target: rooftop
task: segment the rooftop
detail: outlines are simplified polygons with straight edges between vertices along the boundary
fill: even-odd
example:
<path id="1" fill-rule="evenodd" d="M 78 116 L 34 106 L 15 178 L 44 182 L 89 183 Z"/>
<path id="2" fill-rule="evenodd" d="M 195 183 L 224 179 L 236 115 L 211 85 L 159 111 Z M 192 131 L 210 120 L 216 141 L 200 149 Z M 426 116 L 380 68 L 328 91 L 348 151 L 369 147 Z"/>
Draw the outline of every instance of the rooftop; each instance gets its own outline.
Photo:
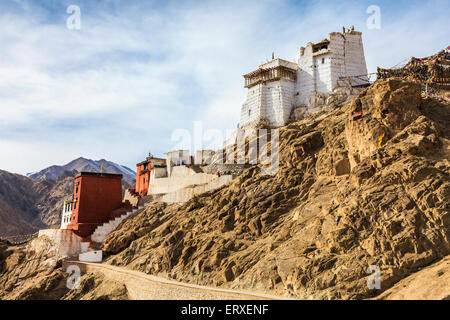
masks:
<path id="1" fill-rule="evenodd" d="M 260 65 L 257 69 L 247 74 L 243 75 L 244 78 L 248 78 L 256 75 L 265 70 L 268 70 L 273 69 L 279 67 L 284 67 L 282 68 L 289 70 L 297 72 L 298 66 L 296 63 L 288 61 L 283 59 L 277 58 L 278 59 L 273 59 L 273 60 Z"/>
<path id="2" fill-rule="evenodd" d="M 166 161 L 165 159 L 161 158 L 151 157 L 147 157 L 146 160 L 142 161 L 138 163 L 137 162 L 137 166 L 151 162 L 153 160 L 162 161 Z"/>
<path id="3" fill-rule="evenodd" d="M 112 178 L 122 178 L 123 176 L 122 174 L 114 173 L 110 173 L 92 172 L 83 171 L 79 173 L 74 177 L 76 178 L 84 176 L 98 176 Z"/>

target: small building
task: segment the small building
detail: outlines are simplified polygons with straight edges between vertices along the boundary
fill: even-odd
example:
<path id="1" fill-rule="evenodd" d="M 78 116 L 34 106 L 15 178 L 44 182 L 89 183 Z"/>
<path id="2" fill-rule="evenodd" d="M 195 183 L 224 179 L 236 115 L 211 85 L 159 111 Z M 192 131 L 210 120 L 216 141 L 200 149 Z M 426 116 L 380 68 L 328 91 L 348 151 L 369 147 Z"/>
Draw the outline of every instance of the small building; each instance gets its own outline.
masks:
<path id="1" fill-rule="evenodd" d="M 145 160 L 137 164 L 135 194 L 141 197 L 147 195 L 150 181 L 150 176 L 151 170 L 153 166 L 160 166 L 165 164 L 166 160 L 164 159 L 154 157 L 150 154 Z"/>
<path id="2" fill-rule="evenodd" d="M 166 158 L 167 176 L 171 176 L 172 172 L 172 168 L 175 166 L 181 166 L 190 165 L 193 163 L 191 155 L 189 150 L 177 150 L 166 153 L 167 157 Z"/>
<path id="3" fill-rule="evenodd" d="M 122 174 L 91 172 L 81 172 L 74 178 L 74 190 L 72 198 L 65 201 L 62 216 L 61 229 L 73 230 L 73 232 L 81 237 L 86 237 L 92 234 L 96 227 L 110 220 L 114 210 L 122 208 Z"/>
<path id="4" fill-rule="evenodd" d="M 67 227 L 70 223 L 72 218 L 73 204 L 73 196 L 71 196 L 64 201 L 64 202 L 62 214 L 61 219 L 61 224 L 60 229 L 67 229 Z"/>
<path id="5" fill-rule="evenodd" d="M 275 59 L 267 63 L 260 65 L 258 69 L 243 76 L 245 80 L 245 86 L 248 90 L 248 94 L 246 100 L 241 108 L 240 127 L 250 124 L 256 125 L 261 124 L 276 126 L 282 126 L 288 121 L 293 104 L 293 97 L 296 83 L 298 67 L 296 63 L 291 62 L 281 59 Z"/>

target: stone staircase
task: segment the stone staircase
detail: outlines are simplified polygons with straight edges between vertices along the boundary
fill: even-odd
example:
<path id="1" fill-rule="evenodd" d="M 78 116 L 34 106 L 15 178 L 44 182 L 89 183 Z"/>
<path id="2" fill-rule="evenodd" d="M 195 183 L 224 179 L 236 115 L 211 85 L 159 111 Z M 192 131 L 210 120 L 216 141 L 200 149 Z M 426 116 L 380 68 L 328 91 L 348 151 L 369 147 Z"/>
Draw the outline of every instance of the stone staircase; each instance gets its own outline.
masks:
<path id="1" fill-rule="evenodd" d="M 98 243 L 102 243 L 106 239 L 107 235 L 114 231 L 125 219 L 143 210 L 144 206 L 142 205 L 132 210 L 101 225 L 96 228 L 94 232 L 91 236 L 91 241 Z"/>
<path id="2" fill-rule="evenodd" d="M 128 201 L 133 207 L 137 207 L 139 202 L 139 196 L 135 191 L 134 189 L 127 189 L 125 192 L 124 197 L 124 201 Z"/>

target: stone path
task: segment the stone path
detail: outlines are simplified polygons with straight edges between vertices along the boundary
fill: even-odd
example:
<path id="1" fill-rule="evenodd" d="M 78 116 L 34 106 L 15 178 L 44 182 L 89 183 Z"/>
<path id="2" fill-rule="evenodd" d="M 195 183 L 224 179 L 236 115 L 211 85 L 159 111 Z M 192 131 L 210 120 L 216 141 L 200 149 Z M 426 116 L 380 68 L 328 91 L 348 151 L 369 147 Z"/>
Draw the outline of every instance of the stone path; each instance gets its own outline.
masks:
<path id="1" fill-rule="evenodd" d="M 124 283 L 127 288 L 129 297 L 133 300 L 287 300 L 288 298 L 257 293 L 209 287 L 179 282 L 151 275 L 145 273 L 110 265 L 84 262 L 74 261 L 69 261 L 64 263 L 64 270 L 70 265 L 78 265 L 82 272 L 98 272 L 104 274 L 108 279 Z"/>

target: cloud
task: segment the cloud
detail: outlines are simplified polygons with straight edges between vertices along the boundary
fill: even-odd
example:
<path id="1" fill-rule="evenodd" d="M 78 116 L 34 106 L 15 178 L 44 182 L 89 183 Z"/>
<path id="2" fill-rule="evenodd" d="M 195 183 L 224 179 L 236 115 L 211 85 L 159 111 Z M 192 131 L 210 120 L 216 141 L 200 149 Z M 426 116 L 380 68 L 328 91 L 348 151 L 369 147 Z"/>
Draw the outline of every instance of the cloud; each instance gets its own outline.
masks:
<path id="1" fill-rule="evenodd" d="M 170 139 L 174 129 L 181 128 L 192 130 L 194 120 L 201 120 L 205 129 L 216 129 L 223 132 L 236 127 L 241 106 L 246 95 L 241 75 L 255 68 L 271 56 L 273 50 L 278 57 L 296 61 L 300 46 L 323 39 L 331 32 L 353 24 L 362 31 L 369 70 L 374 71 L 377 65 L 389 67 L 412 55 L 419 56 L 430 55 L 446 46 L 449 28 L 446 14 L 450 5 L 445 1 L 413 1 L 393 3 L 389 1 L 280 1 L 185 1 L 154 2 L 146 1 L 45 1 L 41 2 L 18 0 L 0 6 L 0 143 L 8 151 L 0 153 L 0 168 L 21 173 L 38 170 L 53 164 L 61 164 L 79 156 L 108 159 L 132 167 L 150 151 L 160 156 L 176 143 Z M 371 4 L 378 4 L 382 11 L 382 30 L 367 30 L 365 23 L 367 18 L 366 9 Z M 81 7 L 82 30 L 67 30 L 65 9 L 72 3 Z"/>

